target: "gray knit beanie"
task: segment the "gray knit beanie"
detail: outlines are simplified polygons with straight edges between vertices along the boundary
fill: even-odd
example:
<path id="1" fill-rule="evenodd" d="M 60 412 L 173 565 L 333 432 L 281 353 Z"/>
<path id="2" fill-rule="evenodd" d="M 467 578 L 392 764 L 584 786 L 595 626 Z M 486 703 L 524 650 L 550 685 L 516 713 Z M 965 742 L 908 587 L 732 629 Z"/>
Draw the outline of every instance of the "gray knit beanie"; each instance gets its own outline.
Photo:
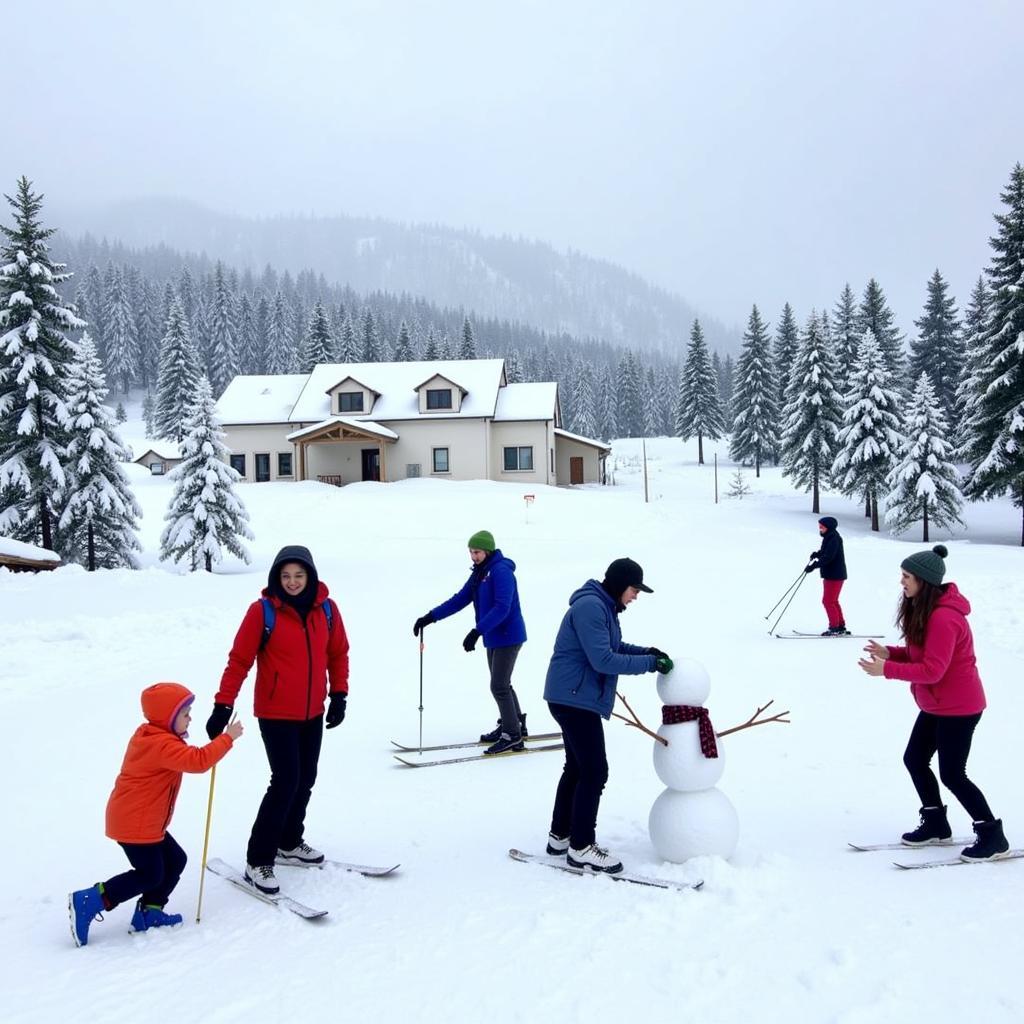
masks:
<path id="1" fill-rule="evenodd" d="M 922 580 L 936 586 L 941 585 L 945 572 L 945 559 L 948 553 L 947 548 L 940 544 L 935 546 L 929 551 L 917 552 L 903 560 L 901 568 Z"/>

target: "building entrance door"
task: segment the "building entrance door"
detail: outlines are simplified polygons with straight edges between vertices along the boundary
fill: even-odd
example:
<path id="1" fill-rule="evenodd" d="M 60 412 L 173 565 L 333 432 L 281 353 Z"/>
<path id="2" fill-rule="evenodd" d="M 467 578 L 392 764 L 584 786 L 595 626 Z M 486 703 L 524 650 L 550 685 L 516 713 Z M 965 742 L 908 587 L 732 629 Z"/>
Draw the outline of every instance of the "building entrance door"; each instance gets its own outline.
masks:
<path id="1" fill-rule="evenodd" d="M 380 456 L 379 449 L 361 449 L 362 465 L 362 481 L 380 481 L 380 476 L 379 458 Z"/>

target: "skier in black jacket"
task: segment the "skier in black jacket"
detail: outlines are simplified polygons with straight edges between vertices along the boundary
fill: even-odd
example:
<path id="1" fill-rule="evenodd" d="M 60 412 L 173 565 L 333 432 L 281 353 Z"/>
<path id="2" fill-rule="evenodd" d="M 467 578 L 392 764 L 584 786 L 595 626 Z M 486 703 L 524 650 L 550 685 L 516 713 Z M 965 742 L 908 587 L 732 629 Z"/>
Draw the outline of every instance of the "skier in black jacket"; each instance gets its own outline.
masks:
<path id="1" fill-rule="evenodd" d="M 839 595 L 847 576 L 843 541 L 837 529 L 838 523 L 834 517 L 826 516 L 818 519 L 819 529 L 822 539 L 820 548 L 811 554 L 809 563 L 805 569 L 806 574 L 819 569 L 823 584 L 822 603 L 828 617 L 828 627 L 822 636 L 846 636 L 851 634 L 846 626 L 842 609 L 839 602 Z"/>

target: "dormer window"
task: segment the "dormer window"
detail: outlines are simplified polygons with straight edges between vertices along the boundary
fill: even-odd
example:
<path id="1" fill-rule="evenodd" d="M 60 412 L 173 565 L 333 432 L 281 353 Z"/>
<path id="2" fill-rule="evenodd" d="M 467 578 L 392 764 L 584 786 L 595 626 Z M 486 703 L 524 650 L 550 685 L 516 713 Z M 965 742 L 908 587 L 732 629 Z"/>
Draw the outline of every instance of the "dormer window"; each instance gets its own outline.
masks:
<path id="1" fill-rule="evenodd" d="M 427 410 L 448 410 L 452 409 L 452 390 L 450 389 L 430 389 L 426 390 Z"/>
<path id="2" fill-rule="evenodd" d="M 340 392 L 338 395 L 338 412 L 342 414 L 356 412 L 360 413 L 364 411 L 364 393 L 361 391 L 353 392 Z"/>

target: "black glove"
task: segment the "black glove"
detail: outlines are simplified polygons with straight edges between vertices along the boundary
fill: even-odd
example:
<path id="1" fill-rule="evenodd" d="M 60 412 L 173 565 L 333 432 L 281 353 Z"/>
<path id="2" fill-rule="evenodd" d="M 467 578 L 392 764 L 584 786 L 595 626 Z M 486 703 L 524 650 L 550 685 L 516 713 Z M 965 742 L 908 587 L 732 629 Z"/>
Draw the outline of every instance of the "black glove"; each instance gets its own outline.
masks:
<path id="1" fill-rule="evenodd" d="M 646 649 L 646 653 L 653 655 L 660 658 L 663 657 L 669 657 L 664 651 L 652 646 Z"/>
<path id="2" fill-rule="evenodd" d="M 414 636 L 418 637 L 426 626 L 435 622 L 436 621 L 430 613 L 427 614 L 420 617 L 415 621 L 413 629 Z"/>
<path id="3" fill-rule="evenodd" d="M 811 564 L 806 566 L 804 570 L 805 574 L 809 574 L 817 569 L 817 564 Z"/>
<path id="4" fill-rule="evenodd" d="M 335 727 L 343 722 L 346 714 L 346 708 L 347 694 L 340 692 L 335 692 L 330 695 L 328 708 L 325 716 L 326 728 L 330 729 Z"/>
<path id="5" fill-rule="evenodd" d="M 211 714 L 207 722 L 206 729 L 208 735 L 211 740 L 220 735 L 228 724 L 234 708 L 230 705 L 219 703 L 215 703 Z"/>
<path id="6" fill-rule="evenodd" d="M 480 636 L 480 632 L 475 628 L 469 631 L 463 641 L 463 647 L 466 652 L 472 652 Z"/>

